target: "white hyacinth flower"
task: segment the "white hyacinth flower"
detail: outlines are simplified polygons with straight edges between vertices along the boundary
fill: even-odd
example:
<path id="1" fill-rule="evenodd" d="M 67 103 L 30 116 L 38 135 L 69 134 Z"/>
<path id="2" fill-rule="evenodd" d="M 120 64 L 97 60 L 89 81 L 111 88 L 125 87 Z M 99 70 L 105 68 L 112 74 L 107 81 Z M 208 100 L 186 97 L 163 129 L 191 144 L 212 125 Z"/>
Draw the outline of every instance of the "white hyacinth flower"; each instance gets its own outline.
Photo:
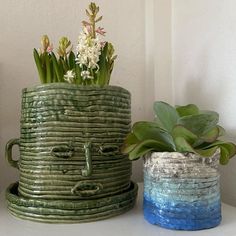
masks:
<path id="1" fill-rule="evenodd" d="M 93 79 L 94 77 L 90 75 L 90 72 L 88 71 L 82 71 L 81 74 L 81 76 L 84 80 L 89 79 Z"/>
<path id="2" fill-rule="evenodd" d="M 76 49 L 76 61 L 82 69 L 84 65 L 87 69 L 97 69 L 97 72 L 99 69 L 99 64 L 98 66 L 99 59 L 100 54 L 101 56 L 102 44 L 100 40 L 99 37 L 93 38 L 89 35 L 89 33 L 86 28 L 85 26 L 83 30 L 80 34 L 78 39 L 78 43 Z"/>
<path id="3" fill-rule="evenodd" d="M 74 82 L 75 74 L 73 70 L 68 70 L 66 74 L 64 76 L 64 80 L 68 82 L 69 83 L 73 83 Z"/>

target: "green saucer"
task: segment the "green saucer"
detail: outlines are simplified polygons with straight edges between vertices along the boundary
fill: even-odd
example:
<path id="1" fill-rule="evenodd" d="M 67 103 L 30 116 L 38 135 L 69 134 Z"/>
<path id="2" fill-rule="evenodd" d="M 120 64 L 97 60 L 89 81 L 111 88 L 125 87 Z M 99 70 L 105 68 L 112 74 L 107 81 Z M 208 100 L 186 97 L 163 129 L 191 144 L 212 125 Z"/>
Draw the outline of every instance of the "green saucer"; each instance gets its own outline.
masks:
<path id="1" fill-rule="evenodd" d="M 115 195 L 107 197 L 90 200 L 46 200 L 42 199 L 38 200 L 25 198 L 18 195 L 18 183 L 11 184 L 6 190 L 6 194 L 7 206 L 11 214 L 17 217 L 24 219 L 41 222 L 52 223 L 78 223 L 94 221 L 100 220 L 121 214 L 133 208 L 137 195 L 138 185 L 131 181 L 129 189 L 120 194 Z"/>

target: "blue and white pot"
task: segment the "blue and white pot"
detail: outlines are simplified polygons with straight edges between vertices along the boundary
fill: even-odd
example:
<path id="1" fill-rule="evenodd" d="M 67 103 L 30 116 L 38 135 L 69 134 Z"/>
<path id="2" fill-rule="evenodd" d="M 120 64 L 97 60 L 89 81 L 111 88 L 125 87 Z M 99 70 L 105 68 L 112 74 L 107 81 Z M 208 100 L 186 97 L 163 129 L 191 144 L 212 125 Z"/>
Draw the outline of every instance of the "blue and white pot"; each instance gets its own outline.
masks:
<path id="1" fill-rule="evenodd" d="M 220 194 L 219 177 L 220 177 L 218 169 L 219 161 L 219 152 L 209 158 L 202 157 L 191 153 L 186 154 L 174 152 L 154 152 L 144 158 L 144 216 L 146 220 L 152 224 L 156 224 L 165 228 L 183 230 L 197 230 L 215 227 L 221 222 L 221 205 Z"/>

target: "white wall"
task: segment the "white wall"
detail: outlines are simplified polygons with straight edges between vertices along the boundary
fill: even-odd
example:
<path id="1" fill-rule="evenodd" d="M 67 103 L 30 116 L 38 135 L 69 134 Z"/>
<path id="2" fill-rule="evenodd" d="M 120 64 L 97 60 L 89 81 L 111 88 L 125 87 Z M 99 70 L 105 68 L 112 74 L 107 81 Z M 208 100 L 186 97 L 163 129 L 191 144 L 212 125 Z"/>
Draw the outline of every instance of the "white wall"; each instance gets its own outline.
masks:
<path id="1" fill-rule="evenodd" d="M 213 109 L 220 113 L 222 125 L 226 128 L 231 139 L 236 140 L 236 114 L 235 110 L 236 98 L 236 7 L 236 0 L 131 0 L 100 0 L 96 2 L 100 5 L 104 18 L 103 25 L 107 31 L 107 39 L 113 42 L 119 55 L 112 78 L 112 84 L 121 85 L 132 92 L 132 121 L 153 119 L 152 102 L 157 99 L 179 104 L 192 103 L 198 104 L 204 109 Z M 0 165 L 0 190 L 17 179 L 17 171 L 7 165 L 4 159 L 4 145 L 11 138 L 19 136 L 20 102 L 20 95 L 22 87 L 29 87 L 39 83 L 32 56 L 32 47 L 38 47 L 40 36 L 46 33 L 55 41 L 62 35 L 68 35 L 75 44 L 80 28 L 80 22 L 85 16 L 84 9 L 90 1 L 84 0 L 57 1 L 53 0 L 12 0 L 0 1 L 0 82 L 0 148 L 1 152 Z M 234 179 L 236 179 L 236 157 L 228 166 L 221 168 L 223 200 L 236 206 L 236 186 Z M 142 160 L 134 163 L 133 174 L 134 180 L 141 180 L 142 172 Z"/>
<path id="2" fill-rule="evenodd" d="M 86 0 L 72 0 L 68 1 L 46 0 L 11 0 L 5 1 L 1 0 L 0 3 L 0 148 L 1 152 L 0 165 L 0 190 L 18 178 L 17 171 L 9 166 L 4 159 L 4 146 L 8 140 L 19 136 L 20 120 L 20 116 L 21 88 L 28 87 L 39 84 L 39 82 L 32 55 L 32 50 L 35 46 L 38 49 L 41 35 L 47 34 L 53 39 L 55 47 L 60 36 L 67 35 L 75 44 L 81 28 L 81 22 L 85 17 L 84 9 L 86 8 L 90 1 Z M 103 25 L 107 32 L 107 40 L 113 41 L 118 57 L 113 74 L 112 84 L 122 86 L 128 89 L 132 94 L 132 115 L 133 121 L 142 120 L 151 118 L 151 107 L 149 110 L 144 97 L 153 96 L 154 91 L 145 91 L 145 26 L 145 2 L 141 0 L 100 0 L 95 1 L 100 5 L 101 13 L 104 16 Z M 136 180 L 141 180 L 142 168 L 142 161 L 134 163 L 134 173 L 133 178 Z"/>
<path id="3" fill-rule="evenodd" d="M 220 115 L 221 124 L 225 127 L 231 139 L 236 141 L 236 13 L 236 0 L 172 0 L 172 7 L 172 68 L 174 88 L 174 97 L 176 104 L 195 103 L 204 109 L 212 109 L 218 111 Z M 226 166 L 221 168 L 222 178 L 222 186 L 223 200 L 236 206 L 236 157 Z"/>
<path id="4" fill-rule="evenodd" d="M 171 31 L 172 23 L 172 19 L 171 0 L 146 0 L 146 28 L 145 32 L 146 38 L 145 42 L 146 48 L 146 75 L 149 88 L 147 89 L 150 91 L 155 90 L 154 96 L 148 96 L 147 104 L 152 108 L 152 103 L 156 100 L 162 100 L 173 104 L 173 100 L 172 71 L 171 69 L 172 65 L 171 59 L 172 53 L 172 36 L 171 38 L 172 30 Z"/>

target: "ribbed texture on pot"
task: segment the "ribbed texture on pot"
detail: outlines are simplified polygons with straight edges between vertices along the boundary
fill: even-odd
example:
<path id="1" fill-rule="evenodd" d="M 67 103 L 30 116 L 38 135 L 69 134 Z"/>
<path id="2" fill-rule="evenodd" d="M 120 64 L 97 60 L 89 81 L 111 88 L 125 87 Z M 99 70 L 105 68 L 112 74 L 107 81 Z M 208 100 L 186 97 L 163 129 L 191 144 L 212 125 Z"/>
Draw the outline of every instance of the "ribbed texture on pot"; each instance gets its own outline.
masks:
<path id="1" fill-rule="evenodd" d="M 120 154 L 120 149 L 125 137 L 130 130 L 131 115 L 130 114 L 130 93 L 126 90 L 122 88 L 113 86 L 99 87 L 79 87 L 75 85 L 60 83 L 39 86 L 32 89 L 24 89 L 22 96 L 21 130 L 20 145 L 20 161 L 19 165 L 20 171 L 19 194 L 28 198 L 59 199 L 85 199 L 102 197 L 119 193 L 129 188 L 130 184 L 131 164 L 126 155 Z M 83 175 L 82 173 L 86 168 L 86 152 L 90 152 L 92 159 L 92 170 L 91 174 Z M 90 150 L 84 147 L 89 144 Z"/>
<path id="2" fill-rule="evenodd" d="M 166 228 L 185 230 L 196 230 L 214 227 L 220 223 L 221 219 L 221 208 L 218 167 L 219 161 L 219 153 L 216 153 L 214 156 L 206 158 L 191 153 L 187 154 L 162 152 L 164 153 L 154 153 L 145 157 L 144 166 L 144 216 L 150 223 L 159 225 Z"/>
<path id="3" fill-rule="evenodd" d="M 61 200 L 53 201 L 55 200 L 35 199 L 29 199 L 22 197 L 18 196 L 18 184 L 16 183 L 11 185 L 7 188 L 6 193 L 7 206 L 11 214 L 20 218 L 30 220 L 42 222 L 53 223 L 78 223 L 94 221 L 100 220 L 114 216 L 124 213 L 129 210 L 134 206 L 138 188 L 136 184 L 131 182 L 130 188 L 118 194 L 102 198 L 97 199 L 83 200 Z"/>

